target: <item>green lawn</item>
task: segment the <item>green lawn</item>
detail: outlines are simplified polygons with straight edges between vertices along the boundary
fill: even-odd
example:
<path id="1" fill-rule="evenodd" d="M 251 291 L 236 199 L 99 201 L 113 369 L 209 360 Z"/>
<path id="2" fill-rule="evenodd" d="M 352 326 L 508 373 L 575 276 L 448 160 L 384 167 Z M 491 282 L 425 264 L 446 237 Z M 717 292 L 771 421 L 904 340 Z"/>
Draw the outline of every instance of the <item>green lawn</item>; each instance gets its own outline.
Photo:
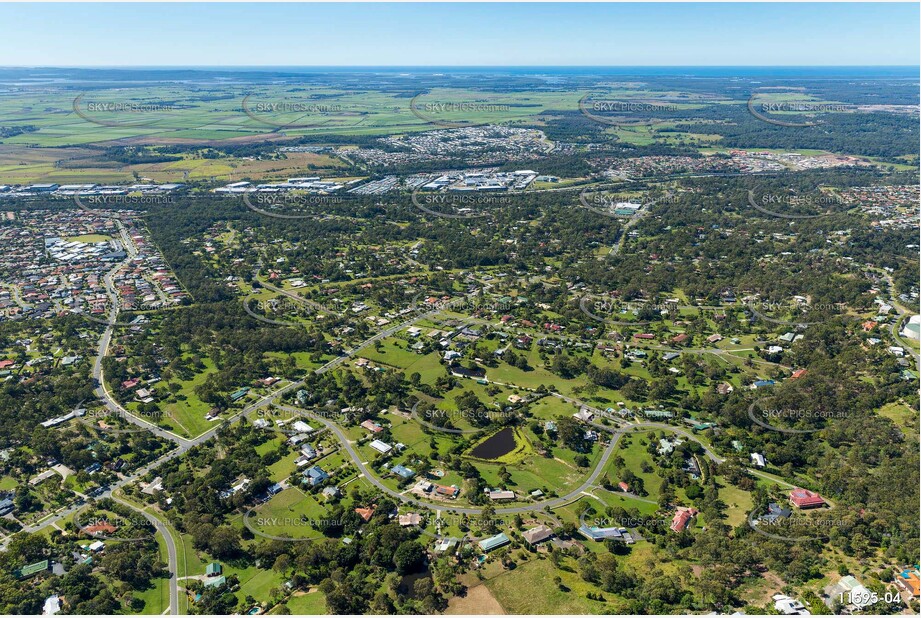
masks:
<path id="1" fill-rule="evenodd" d="M 504 383 L 532 389 L 536 388 L 541 385 L 548 387 L 555 386 L 560 393 L 569 395 L 573 393 L 573 388 L 584 384 L 587 380 L 583 377 L 572 380 L 566 380 L 542 368 L 535 349 L 529 355 L 529 363 L 533 368 L 530 372 L 509 365 L 503 362 L 499 363 L 498 367 L 487 369 L 487 378 L 491 381 Z"/>
<path id="2" fill-rule="evenodd" d="M 374 362 L 402 369 L 406 369 L 419 361 L 422 356 L 412 350 L 408 349 L 410 343 L 404 340 L 396 338 L 389 338 L 382 341 L 380 346 L 370 346 L 361 351 L 358 356 L 365 358 Z"/>
<path id="3" fill-rule="evenodd" d="M 203 553 L 201 554 L 194 548 L 192 536 L 188 534 L 181 534 L 181 544 L 177 544 L 177 551 L 180 555 L 179 558 L 179 568 L 180 576 L 191 576 L 204 574 L 205 568 L 207 564 L 213 561 L 212 558 Z"/>
<path id="4" fill-rule="evenodd" d="M 657 504 L 648 502 L 649 498 L 638 499 L 631 496 L 623 494 L 618 491 L 609 491 L 602 488 L 593 491 L 594 495 L 607 505 L 619 507 L 626 510 L 635 509 L 642 515 L 647 516 L 653 515 L 658 509 Z"/>
<path id="5" fill-rule="evenodd" d="M 884 406 L 877 410 L 877 414 L 891 420 L 907 435 L 913 435 L 917 437 L 918 420 L 919 420 L 917 411 L 912 409 L 903 403 L 894 402 Z"/>
<path id="6" fill-rule="evenodd" d="M 624 468 L 629 470 L 642 479 L 647 496 L 642 496 L 649 500 L 658 501 L 662 480 L 658 473 L 652 457 L 647 451 L 647 444 L 652 441 L 658 444 L 656 429 L 639 433 L 631 433 L 629 439 L 629 445 L 625 442 L 628 438 L 623 438 L 615 451 L 615 456 L 619 455 L 625 462 Z M 611 481 L 616 484 L 620 480 L 613 464 L 609 464 L 606 471 Z M 674 490 L 680 504 L 691 504 L 686 498 L 683 489 L 675 487 Z M 652 466 L 652 472 L 643 472 L 642 467 L 643 461 Z M 666 436 L 675 437 L 672 433 L 666 432 Z M 703 443 L 707 443 L 706 439 L 702 439 Z"/>
<path id="7" fill-rule="evenodd" d="M 212 405 L 202 402 L 195 394 L 194 389 L 205 381 L 210 374 L 216 371 L 213 361 L 208 358 L 202 358 L 204 369 L 195 373 L 190 380 L 175 380 L 180 387 L 175 396 L 175 401 L 169 401 L 167 386 L 165 382 L 157 383 L 155 390 L 156 395 L 161 402 L 160 408 L 164 415 L 161 425 L 169 424 L 174 432 L 185 437 L 194 437 L 212 428 L 218 421 L 206 421 L 204 417 Z M 128 405 L 132 409 L 137 407 L 136 402 Z"/>
<path id="8" fill-rule="evenodd" d="M 585 597 L 587 592 L 601 593 L 599 588 L 583 580 L 578 573 L 555 569 L 549 560 L 535 559 L 513 570 L 505 572 L 485 583 L 495 598 L 508 614 L 601 614 L 607 612 L 617 612 L 618 603 L 616 597 L 607 593 L 602 593 L 608 602 L 590 600 Z M 553 582 L 555 576 L 560 576 L 567 591 L 560 590 Z"/>
<path id="9" fill-rule="evenodd" d="M 286 579 L 283 575 L 269 568 L 261 568 L 254 566 L 239 570 L 232 567 L 225 569 L 227 574 L 236 574 L 240 581 L 240 588 L 235 593 L 236 597 L 241 601 L 245 600 L 246 596 L 251 596 L 261 603 L 267 603 L 271 596 L 270 591 L 275 588 L 281 589 Z"/>
<path id="10" fill-rule="evenodd" d="M 719 499 L 727 505 L 725 523 L 734 527 L 744 523 L 753 507 L 753 499 L 751 493 L 738 488 L 728 483 L 725 479 L 717 478 L 717 481 L 722 485 L 719 490 Z"/>
<path id="11" fill-rule="evenodd" d="M 140 592 L 133 592 L 134 596 L 144 601 L 144 606 L 139 612 L 144 615 L 159 615 L 163 613 L 169 605 L 169 580 L 165 578 L 152 579 L 153 587 Z M 162 559 L 166 563 L 166 557 Z"/>
<path id="12" fill-rule="evenodd" d="M 263 456 L 268 453 L 275 450 L 280 446 L 282 442 L 282 438 L 280 436 L 271 439 L 256 447 L 256 453 L 261 456 Z"/>
<path id="13" fill-rule="evenodd" d="M 74 236 L 64 239 L 69 242 L 94 243 L 103 242 L 111 240 L 113 239 L 109 236 L 100 234 L 86 234 L 84 235 Z"/>
<path id="14" fill-rule="evenodd" d="M 557 397 L 550 396 L 540 399 L 538 402 L 531 404 L 529 410 L 534 417 L 539 419 L 550 420 L 565 416 L 570 416 L 579 411 L 578 407 Z"/>
<path id="15" fill-rule="evenodd" d="M 291 615 L 324 615 L 327 613 L 326 608 L 325 595 L 318 590 L 307 593 L 297 593 L 286 601 L 285 603 Z M 273 614 L 282 612 L 272 611 Z"/>
<path id="16" fill-rule="evenodd" d="M 251 512 L 248 519 L 251 529 L 270 535 L 294 539 L 322 539 L 322 535 L 311 526 L 311 520 L 321 519 L 326 513 L 326 507 L 311 495 L 306 495 L 297 488 L 289 488 L 276 495 L 268 502 L 258 507 Z M 242 519 L 235 519 L 233 523 L 242 525 Z"/>
<path id="17" fill-rule="evenodd" d="M 295 471 L 296 467 L 294 461 L 300 456 L 300 452 L 293 452 L 288 455 L 283 457 L 273 464 L 268 468 L 270 473 L 269 478 L 274 482 L 279 482 L 289 477 Z"/>

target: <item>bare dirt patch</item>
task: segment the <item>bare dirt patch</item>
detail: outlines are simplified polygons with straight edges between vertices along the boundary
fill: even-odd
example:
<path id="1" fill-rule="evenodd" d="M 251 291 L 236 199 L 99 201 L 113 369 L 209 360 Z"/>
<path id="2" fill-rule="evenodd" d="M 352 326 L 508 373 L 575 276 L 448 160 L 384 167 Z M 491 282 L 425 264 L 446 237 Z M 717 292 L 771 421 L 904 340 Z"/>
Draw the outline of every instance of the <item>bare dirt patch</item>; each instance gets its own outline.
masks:
<path id="1" fill-rule="evenodd" d="M 460 615 L 464 614 L 479 615 L 505 615 L 506 613 L 487 587 L 483 584 L 468 589 L 465 597 L 454 597 L 450 599 L 448 607 L 444 613 L 447 615 Z"/>

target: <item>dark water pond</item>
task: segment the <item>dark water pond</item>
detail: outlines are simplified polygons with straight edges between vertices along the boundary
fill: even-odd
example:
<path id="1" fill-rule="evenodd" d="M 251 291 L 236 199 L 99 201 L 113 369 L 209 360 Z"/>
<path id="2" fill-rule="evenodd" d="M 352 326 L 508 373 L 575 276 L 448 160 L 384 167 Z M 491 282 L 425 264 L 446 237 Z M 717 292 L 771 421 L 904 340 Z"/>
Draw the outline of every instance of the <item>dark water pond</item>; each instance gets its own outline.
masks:
<path id="1" fill-rule="evenodd" d="M 513 428 L 506 427 L 490 437 L 475 447 L 470 453 L 470 456 L 481 459 L 496 459 L 512 451 L 516 448 L 516 442 Z"/>

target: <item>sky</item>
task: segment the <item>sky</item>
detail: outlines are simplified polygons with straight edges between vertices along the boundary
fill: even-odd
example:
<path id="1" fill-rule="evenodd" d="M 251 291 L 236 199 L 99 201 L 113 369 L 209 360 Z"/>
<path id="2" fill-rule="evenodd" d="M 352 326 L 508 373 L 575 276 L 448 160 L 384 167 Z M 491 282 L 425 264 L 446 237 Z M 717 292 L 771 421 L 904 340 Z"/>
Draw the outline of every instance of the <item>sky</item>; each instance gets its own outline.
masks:
<path id="1" fill-rule="evenodd" d="M 718 66 L 919 65 L 919 3 L 735 3 L 568 4 L 564 3 L 442 4 L 433 3 L 309 4 L 218 3 L 119 4 L 0 4 L 0 66 Z"/>

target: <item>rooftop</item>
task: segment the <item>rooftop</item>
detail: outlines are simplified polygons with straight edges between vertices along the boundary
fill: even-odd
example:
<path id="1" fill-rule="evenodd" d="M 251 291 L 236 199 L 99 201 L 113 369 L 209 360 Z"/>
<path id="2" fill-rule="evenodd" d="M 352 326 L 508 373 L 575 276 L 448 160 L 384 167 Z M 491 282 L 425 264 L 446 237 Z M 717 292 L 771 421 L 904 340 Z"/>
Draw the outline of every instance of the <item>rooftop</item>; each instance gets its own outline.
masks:
<path id="1" fill-rule="evenodd" d="M 496 535 L 482 540 L 478 544 L 481 549 L 485 552 L 488 552 L 510 543 L 510 540 L 503 532 Z"/>

